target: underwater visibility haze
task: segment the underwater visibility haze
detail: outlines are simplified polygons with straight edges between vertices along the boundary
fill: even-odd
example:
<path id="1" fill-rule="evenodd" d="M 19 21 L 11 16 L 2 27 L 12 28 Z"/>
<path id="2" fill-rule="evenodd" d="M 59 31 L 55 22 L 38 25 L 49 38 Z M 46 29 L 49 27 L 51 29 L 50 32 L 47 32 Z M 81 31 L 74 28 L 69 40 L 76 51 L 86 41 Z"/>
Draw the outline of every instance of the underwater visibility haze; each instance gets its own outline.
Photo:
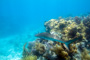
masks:
<path id="1" fill-rule="evenodd" d="M 0 0 L 0 60 L 90 60 L 90 0 Z"/>

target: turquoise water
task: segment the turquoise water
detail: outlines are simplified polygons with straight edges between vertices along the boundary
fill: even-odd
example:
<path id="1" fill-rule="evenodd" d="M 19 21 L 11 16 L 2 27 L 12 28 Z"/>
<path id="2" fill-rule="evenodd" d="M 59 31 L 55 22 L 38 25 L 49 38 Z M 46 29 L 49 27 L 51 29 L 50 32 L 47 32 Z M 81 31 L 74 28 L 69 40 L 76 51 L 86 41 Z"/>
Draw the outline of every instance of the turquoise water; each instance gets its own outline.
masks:
<path id="1" fill-rule="evenodd" d="M 86 14 L 90 13 L 90 5 L 89 0 L 72 0 L 74 1 L 70 0 L 0 0 L 0 60 L 19 60 L 22 56 L 22 52 L 23 46 L 25 42 L 34 41 L 35 39 L 34 35 L 39 32 L 43 32 L 45 30 L 44 26 L 44 22 L 49 20 L 52 19 L 58 19 L 58 17 L 63 16 L 61 17 L 75 16 L 88 15 Z"/>

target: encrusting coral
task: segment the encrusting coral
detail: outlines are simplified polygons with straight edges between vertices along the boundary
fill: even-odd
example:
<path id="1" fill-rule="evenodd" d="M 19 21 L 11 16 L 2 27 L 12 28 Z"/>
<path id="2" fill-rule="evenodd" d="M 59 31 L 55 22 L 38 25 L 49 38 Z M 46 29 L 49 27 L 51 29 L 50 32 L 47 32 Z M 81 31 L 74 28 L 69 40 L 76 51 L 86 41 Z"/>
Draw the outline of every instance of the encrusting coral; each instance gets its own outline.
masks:
<path id="1" fill-rule="evenodd" d="M 64 49 L 61 45 L 57 45 L 57 44 L 50 50 L 53 51 L 57 54 L 55 55 L 59 55 L 58 56 L 65 59 L 66 60 L 70 60 L 70 58 L 68 52 L 64 50 Z"/>
<path id="2" fill-rule="evenodd" d="M 37 39 L 36 40 L 34 44 L 31 45 L 33 46 L 27 45 L 30 47 L 25 48 L 26 44 L 24 45 L 23 50 L 23 55 L 22 60 L 76 60 L 74 59 L 79 60 L 90 60 L 90 56 L 88 51 L 87 48 L 85 48 L 87 44 L 87 41 L 90 42 L 90 30 L 89 32 L 90 28 L 90 16 L 88 15 L 89 16 L 85 16 L 85 18 L 82 18 L 77 16 L 77 17 L 61 18 L 61 17 L 58 19 L 52 19 L 46 22 L 45 23 L 44 25 L 46 29 L 46 33 L 47 32 L 51 34 L 55 36 L 53 37 L 58 37 L 64 41 L 68 41 L 72 40 L 81 36 L 81 39 L 79 39 L 76 41 L 70 44 L 69 47 L 65 46 L 64 43 L 61 43 L 59 42 L 46 40 L 41 38 Z M 84 48 L 86 49 L 83 49 Z"/>
<path id="3" fill-rule="evenodd" d="M 77 53 L 77 48 L 75 44 L 70 44 L 69 48 L 70 48 L 69 54 L 70 52 L 70 54 L 73 53 Z"/>
<path id="4" fill-rule="evenodd" d="M 86 39 L 85 35 L 86 36 L 85 30 L 86 31 L 86 28 L 82 21 L 80 22 L 80 24 L 77 24 L 75 21 L 72 20 L 68 20 L 68 21 L 64 19 L 57 20 L 55 21 L 55 19 L 52 20 L 52 19 L 49 21 L 45 23 L 46 30 L 47 32 L 49 31 L 49 32 L 56 32 L 56 33 L 61 33 L 62 34 L 62 38 L 63 40 L 68 41 L 68 40 L 74 39 L 75 37 L 79 37 L 81 35 L 82 36 L 82 39 Z M 51 26 L 54 26 L 51 28 Z M 56 22 L 56 23 L 55 23 Z"/>
<path id="5" fill-rule="evenodd" d="M 89 55 L 90 51 L 88 51 L 85 47 L 84 49 L 81 53 L 81 59 L 84 60 L 90 60 L 90 53 Z"/>
<path id="6" fill-rule="evenodd" d="M 21 59 L 22 60 L 37 60 L 37 56 L 31 55 L 28 56 Z"/>
<path id="7" fill-rule="evenodd" d="M 83 23 L 87 28 L 85 31 L 87 35 L 86 37 L 90 42 L 90 15 L 89 15 L 83 19 Z"/>
<path id="8" fill-rule="evenodd" d="M 43 54 L 45 51 L 45 46 L 42 44 L 38 42 L 36 42 L 35 45 L 34 49 L 35 49 L 40 53 L 38 54 Z"/>

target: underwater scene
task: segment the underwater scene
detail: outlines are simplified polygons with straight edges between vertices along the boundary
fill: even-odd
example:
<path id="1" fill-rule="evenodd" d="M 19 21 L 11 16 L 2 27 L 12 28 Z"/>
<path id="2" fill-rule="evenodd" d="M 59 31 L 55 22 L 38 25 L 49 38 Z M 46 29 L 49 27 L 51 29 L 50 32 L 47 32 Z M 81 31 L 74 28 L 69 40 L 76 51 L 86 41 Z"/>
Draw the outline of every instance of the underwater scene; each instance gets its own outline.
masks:
<path id="1" fill-rule="evenodd" d="M 0 0 L 0 60 L 90 60 L 90 0 Z"/>

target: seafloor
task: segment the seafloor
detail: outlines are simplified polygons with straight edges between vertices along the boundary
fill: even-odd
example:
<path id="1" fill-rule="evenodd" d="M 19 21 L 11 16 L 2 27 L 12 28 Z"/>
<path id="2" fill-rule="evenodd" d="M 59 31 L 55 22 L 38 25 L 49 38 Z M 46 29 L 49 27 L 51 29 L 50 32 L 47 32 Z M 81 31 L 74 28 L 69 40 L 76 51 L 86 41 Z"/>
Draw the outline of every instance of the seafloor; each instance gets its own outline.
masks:
<path id="1" fill-rule="evenodd" d="M 0 38 L 0 60 L 20 60 L 22 56 L 23 47 L 24 43 L 29 41 L 33 41 L 37 38 L 33 36 L 36 34 L 34 33 L 37 33 L 40 29 L 42 31 L 43 28 L 38 28 L 38 29 L 31 31 L 29 29 L 25 32 L 21 34 L 15 35 L 10 36 L 5 38 Z M 29 30 L 29 31 L 28 32 L 28 30 Z"/>
<path id="2" fill-rule="evenodd" d="M 70 17 L 64 18 L 60 17 L 57 19 L 52 19 L 48 21 L 46 21 L 44 25 L 45 27 L 45 32 L 43 32 L 36 34 L 36 37 L 38 37 L 35 41 L 31 42 L 25 43 L 23 47 L 23 51 L 21 60 L 90 60 L 90 54 L 89 56 L 90 51 L 89 48 L 90 50 L 90 15 L 86 16 L 82 16 Z M 58 41 L 60 40 L 65 42 L 65 43 Z M 67 42 L 69 41 L 69 45 Z M 66 42 L 68 45 L 67 47 Z"/>

